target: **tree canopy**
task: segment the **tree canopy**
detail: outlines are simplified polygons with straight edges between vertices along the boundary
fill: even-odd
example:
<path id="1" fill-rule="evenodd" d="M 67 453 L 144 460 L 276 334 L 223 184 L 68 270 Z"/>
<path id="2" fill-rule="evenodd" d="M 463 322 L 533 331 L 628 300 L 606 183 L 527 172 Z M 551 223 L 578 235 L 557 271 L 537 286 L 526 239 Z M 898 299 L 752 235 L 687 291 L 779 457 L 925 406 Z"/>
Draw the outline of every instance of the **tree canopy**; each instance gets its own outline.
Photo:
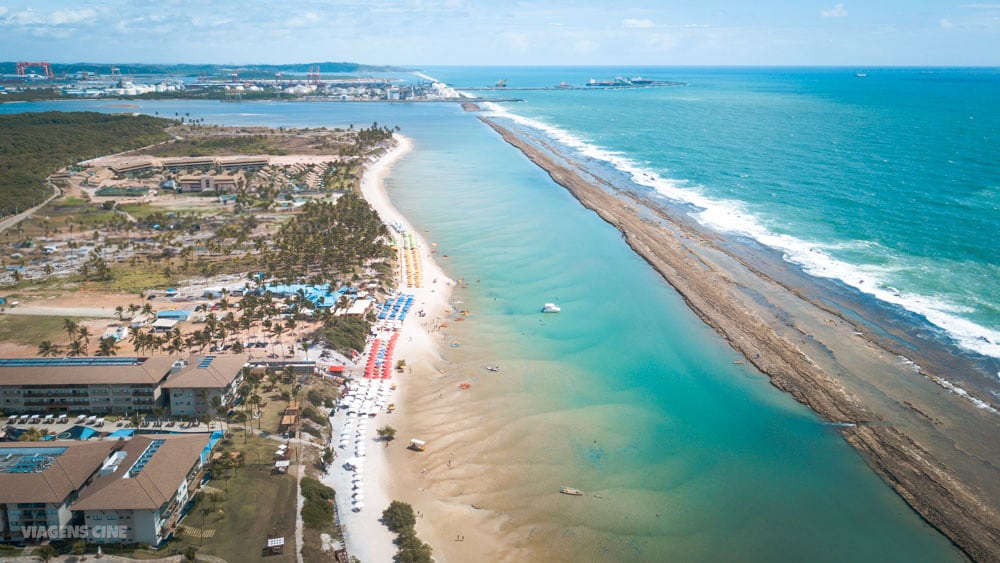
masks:
<path id="1" fill-rule="evenodd" d="M 0 215 L 9 215 L 43 201 L 52 194 L 44 179 L 59 169 L 80 161 L 168 140 L 170 136 L 163 130 L 173 121 L 148 116 L 114 115 L 91 112 L 78 112 L 68 113 L 53 111 L 49 112 L 0 115 L 0 189 Z"/>

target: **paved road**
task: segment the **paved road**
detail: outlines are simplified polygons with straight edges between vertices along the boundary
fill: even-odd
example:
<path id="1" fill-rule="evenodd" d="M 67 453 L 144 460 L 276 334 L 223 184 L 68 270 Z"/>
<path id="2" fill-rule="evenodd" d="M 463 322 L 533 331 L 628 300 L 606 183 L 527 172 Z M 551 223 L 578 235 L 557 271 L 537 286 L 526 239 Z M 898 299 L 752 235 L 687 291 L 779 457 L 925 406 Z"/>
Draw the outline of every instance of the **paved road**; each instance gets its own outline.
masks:
<path id="1" fill-rule="evenodd" d="M 62 193 L 60 189 L 54 186 L 49 181 L 49 186 L 53 189 L 53 193 L 50 197 L 40 204 L 35 206 L 20 213 L 6 218 L 0 221 L 0 232 L 2 232 L 24 220 L 32 215 Z"/>
<path id="2" fill-rule="evenodd" d="M 8 307 L 3 314 L 14 315 L 41 316 L 74 317 L 101 318 L 118 318 L 114 308 L 61 307 L 51 307 L 27 305 L 21 305 L 12 308 Z"/>

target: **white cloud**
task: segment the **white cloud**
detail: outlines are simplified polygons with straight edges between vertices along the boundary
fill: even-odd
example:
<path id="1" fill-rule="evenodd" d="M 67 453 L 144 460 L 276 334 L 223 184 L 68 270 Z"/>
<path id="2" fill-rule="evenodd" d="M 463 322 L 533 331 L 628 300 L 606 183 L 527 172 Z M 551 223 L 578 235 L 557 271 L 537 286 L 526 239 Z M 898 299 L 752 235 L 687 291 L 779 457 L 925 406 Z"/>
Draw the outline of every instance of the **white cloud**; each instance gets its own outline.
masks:
<path id="1" fill-rule="evenodd" d="M 8 9 L 6 7 L 0 6 L 0 16 L 2 16 L 7 13 Z"/>
<path id="2" fill-rule="evenodd" d="M 321 17 L 315 12 L 305 12 L 304 14 L 298 15 L 287 20 L 286 25 L 290 27 L 307 27 L 320 23 Z"/>
<path id="3" fill-rule="evenodd" d="M 821 10 L 820 15 L 825 18 L 845 17 L 849 14 L 843 3 L 838 3 L 832 8 L 828 10 Z"/>
<path id="4" fill-rule="evenodd" d="M 62 26 L 76 24 L 92 20 L 98 15 L 94 9 L 62 9 L 49 13 L 39 12 L 29 8 L 21 11 L 11 13 L 5 19 L 3 23 L 19 26 Z M 0 15 L 6 14 L 8 9 L 2 8 Z"/>
<path id="5" fill-rule="evenodd" d="M 655 26 L 655 23 L 649 19 L 627 18 L 622 21 L 622 25 L 627 28 L 651 28 Z"/>
<path id="6" fill-rule="evenodd" d="M 97 14 L 95 10 L 91 9 L 81 9 L 77 10 L 71 9 L 64 9 L 53 12 L 48 18 L 48 22 L 54 25 L 61 25 L 78 23 L 93 19 Z"/>
<path id="7" fill-rule="evenodd" d="M 956 24 L 948 19 L 944 18 L 940 20 L 940 27 L 944 29 L 952 29 L 956 27 Z"/>

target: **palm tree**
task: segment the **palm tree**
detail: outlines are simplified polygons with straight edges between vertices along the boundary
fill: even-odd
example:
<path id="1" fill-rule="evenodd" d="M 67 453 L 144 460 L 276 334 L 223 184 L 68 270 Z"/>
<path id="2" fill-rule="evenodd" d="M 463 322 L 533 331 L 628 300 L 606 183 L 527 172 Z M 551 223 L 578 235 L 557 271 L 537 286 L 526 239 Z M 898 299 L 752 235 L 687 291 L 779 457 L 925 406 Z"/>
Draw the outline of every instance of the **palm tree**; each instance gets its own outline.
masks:
<path id="1" fill-rule="evenodd" d="M 281 337 L 285 330 L 285 327 L 280 323 L 275 323 L 271 328 L 270 332 L 277 340 L 278 344 L 281 348 L 282 352 L 282 356 L 284 356 L 284 348 L 281 342 Z"/>
<path id="2" fill-rule="evenodd" d="M 242 411 L 238 411 L 229 416 L 229 424 L 231 429 L 233 424 L 243 424 L 242 430 L 243 430 L 245 442 L 247 439 L 247 432 L 246 423 L 248 419 L 246 413 Z"/>
<path id="3" fill-rule="evenodd" d="M 78 326 L 76 333 L 78 339 L 83 340 L 85 344 L 89 346 L 89 341 L 91 334 L 88 328 L 84 326 Z"/>
<path id="4" fill-rule="evenodd" d="M 95 355 L 98 356 L 116 356 L 119 345 L 118 340 L 111 336 L 99 339 L 99 348 Z"/>
<path id="5" fill-rule="evenodd" d="M 32 426 L 27 429 L 18 437 L 18 441 L 39 441 L 50 433 L 48 430 Z"/>
<path id="6" fill-rule="evenodd" d="M 219 395 L 214 395 L 211 399 L 210 403 L 219 419 L 220 419 L 220 424 L 225 431 L 225 427 L 226 417 L 230 407 L 224 403 Z"/>
<path id="7" fill-rule="evenodd" d="M 120 305 L 115 308 L 115 312 L 120 322 L 124 320 L 124 312 L 125 310 L 123 306 Z"/>
<path id="8" fill-rule="evenodd" d="M 80 339 L 76 339 L 71 342 L 68 347 L 66 355 L 70 357 L 82 356 L 86 356 L 88 352 L 88 345 L 84 340 Z"/>
<path id="9" fill-rule="evenodd" d="M 53 344 L 51 341 L 45 340 L 40 343 L 37 354 L 38 356 L 47 357 L 55 357 L 61 355 L 61 350 L 59 346 Z"/>
<path id="10" fill-rule="evenodd" d="M 58 556 L 59 554 L 58 550 L 51 544 L 45 544 L 33 550 L 32 555 L 34 556 L 43 562 L 47 562 Z"/>
<path id="11" fill-rule="evenodd" d="M 75 321 L 68 318 L 64 318 L 63 323 L 63 329 L 67 332 L 68 336 L 71 341 L 75 339 L 77 332 L 79 328 L 79 324 Z"/>

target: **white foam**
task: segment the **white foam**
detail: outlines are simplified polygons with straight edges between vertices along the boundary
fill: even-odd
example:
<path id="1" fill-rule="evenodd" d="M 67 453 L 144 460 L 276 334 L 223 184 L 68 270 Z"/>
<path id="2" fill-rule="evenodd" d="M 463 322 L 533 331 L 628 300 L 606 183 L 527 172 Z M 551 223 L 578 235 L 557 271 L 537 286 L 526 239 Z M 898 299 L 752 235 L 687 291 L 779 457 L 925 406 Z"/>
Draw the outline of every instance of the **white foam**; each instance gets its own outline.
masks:
<path id="1" fill-rule="evenodd" d="M 1000 358 L 1000 332 L 980 325 L 958 315 L 970 312 L 969 308 L 950 303 L 946 297 L 928 296 L 894 288 L 888 285 L 892 269 L 873 265 L 855 265 L 835 258 L 826 251 L 858 245 L 870 246 L 876 243 L 856 241 L 834 245 L 810 241 L 771 231 L 737 201 L 709 198 L 697 187 L 684 180 L 665 178 L 619 153 L 599 147 L 569 132 L 541 121 L 512 113 L 495 103 L 482 103 L 491 116 L 508 119 L 522 126 L 539 131 L 583 156 L 608 163 L 628 175 L 634 183 L 654 189 L 659 194 L 676 202 L 691 205 L 698 209 L 691 215 L 702 224 L 722 232 L 747 236 L 766 246 L 782 251 L 786 261 L 797 265 L 810 275 L 838 280 L 880 300 L 897 305 L 922 316 L 951 336 L 959 346 L 986 356 Z"/>
<path id="2" fill-rule="evenodd" d="M 963 398 L 969 401 L 977 408 L 988 411 L 993 414 L 1000 414 L 1000 412 L 984 401 L 970 394 L 964 389 L 947 380 L 939 378 L 930 378 L 936 383 L 950 392 Z"/>

